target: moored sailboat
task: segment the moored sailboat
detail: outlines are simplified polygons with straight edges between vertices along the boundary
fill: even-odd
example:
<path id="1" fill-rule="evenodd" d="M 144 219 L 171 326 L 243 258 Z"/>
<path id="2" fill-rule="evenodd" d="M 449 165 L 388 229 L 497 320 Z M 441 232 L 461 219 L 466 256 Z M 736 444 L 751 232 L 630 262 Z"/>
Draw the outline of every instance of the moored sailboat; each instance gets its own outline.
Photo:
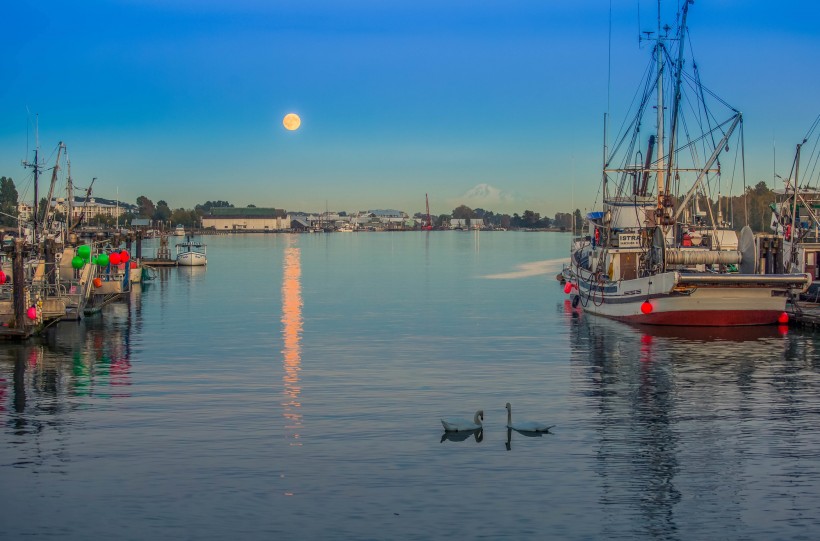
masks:
<path id="1" fill-rule="evenodd" d="M 758 258 L 754 235 L 748 225 L 738 234 L 711 213 L 704 217 L 689 210 L 693 202 L 719 188 L 721 173 L 720 155 L 734 147 L 743 115 L 702 86 L 695 62 L 684 62 L 688 12 L 691 1 L 685 1 L 680 14 L 677 32 L 669 36 L 670 26 L 659 27 L 653 39 L 649 31 L 646 38 L 655 44 L 632 120 L 627 122 L 605 160 L 602 179 L 602 210 L 588 214 L 589 235 L 573 240 L 570 262 L 563 271 L 566 292 L 587 312 L 634 323 L 666 325 L 708 326 L 763 325 L 787 321 L 786 301 L 807 288 L 812 280 L 807 274 L 762 274 L 757 272 Z M 654 113 L 656 132 L 643 141 L 640 127 Z M 724 108 L 722 112 L 713 111 L 713 105 Z"/>

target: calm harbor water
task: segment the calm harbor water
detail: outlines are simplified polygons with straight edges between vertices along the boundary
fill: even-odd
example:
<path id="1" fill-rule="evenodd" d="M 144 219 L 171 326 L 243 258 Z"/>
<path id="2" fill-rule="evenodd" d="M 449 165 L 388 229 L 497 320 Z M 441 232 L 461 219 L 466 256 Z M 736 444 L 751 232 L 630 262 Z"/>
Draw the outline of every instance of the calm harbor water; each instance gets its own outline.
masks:
<path id="1" fill-rule="evenodd" d="M 208 236 L 208 268 L 167 269 L 130 298 L 78 323 L 61 323 L 42 339 L 20 345 L 0 344 L 0 538 L 236 539 L 814 539 L 820 529 L 820 341 L 814 334 L 768 327 L 730 331 L 637 328 L 573 312 L 554 277 L 568 251 L 569 237 L 561 233 L 429 233 Z M 441 416 L 471 417 L 477 408 L 486 411 L 482 434 L 442 439 Z M 514 418 L 556 423 L 553 434 L 533 438 L 505 431 L 505 402 L 512 402 Z"/>

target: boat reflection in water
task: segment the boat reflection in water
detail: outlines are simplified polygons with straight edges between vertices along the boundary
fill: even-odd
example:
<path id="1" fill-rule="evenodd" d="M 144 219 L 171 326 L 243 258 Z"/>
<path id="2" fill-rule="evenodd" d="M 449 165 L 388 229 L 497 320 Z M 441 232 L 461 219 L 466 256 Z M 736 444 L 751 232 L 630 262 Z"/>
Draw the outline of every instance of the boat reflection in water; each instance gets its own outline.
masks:
<path id="1" fill-rule="evenodd" d="M 178 266 L 176 277 L 181 281 L 188 284 L 195 284 L 204 282 L 207 271 L 207 266 Z M 166 268 L 161 270 L 167 271 L 170 269 Z"/>
<path id="2" fill-rule="evenodd" d="M 44 335 L 19 344 L 6 344 L 0 350 L 0 423 L 16 436 L 15 444 L 4 451 L 13 451 L 15 457 L 7 457 L 14 466 L 38 470 L 45 467 L 50 471 L 65 472 L 71 455 L 69 447 L 71 429 L 75 426 L 75 412 L 96 401 L 118 401 L 131 397 L 131 333 L 139 318 L 139 302 L 106 305 L 104 318 L 99 315 L 83 319 L 79 322 L 64 322 L 47 329 Z M 13 397 L 10 403 L 4 399 L 9 395 Z"/>
<path id="3" fill-rule="evenodd" d="M 704 538 L 721 538 L 720 530 L 730 521 L 756 528 L 763 538 L 773 538 L 785 531 L 801 522 L 801 509 L 814 509 L 820 504 L 816 490 L 801 490 L 799 485 L 820 474 L 816 460 L 816 404 L 820 403 L 820 387 L 816 383 L 820 367 L 817 342 L 777 327 L 703 328 L 636 327 L 599 317 L 588 317 L 564 304 L 571 337 L 572 384 L 575 392 L 595 414 L 583 416 L 595 438 L 591 440 L 600 486 L 600 506 L 610 516 L 614 531 L 632 530 L 635 537 L 692 529 L 692 517 L 698 517 L 698 530 Z M 678 524 L 681 516 L 689 524 Z"/>
<path id="4" fill-rule="evenodd" d="M 283 380 L 285 399 L 282 404 L 286 421 L 286 432 L 293 441 L 289 444 L 296 447 L 301 445 L 299 439 L 302 426 L 302 415 L 299 411 L 301 390 L 299 380 L 299 373 L 301 369 L 301 338 L 303 326 L 302 309 L 303 303 L 301 291 L 301 256 L 300 249 L 296 245 L 296 236 L 288 236 L 288 245 L 284 251 L 282 291 L 282 326 L 283 348 L 282 352 L 284 373 Z"/>

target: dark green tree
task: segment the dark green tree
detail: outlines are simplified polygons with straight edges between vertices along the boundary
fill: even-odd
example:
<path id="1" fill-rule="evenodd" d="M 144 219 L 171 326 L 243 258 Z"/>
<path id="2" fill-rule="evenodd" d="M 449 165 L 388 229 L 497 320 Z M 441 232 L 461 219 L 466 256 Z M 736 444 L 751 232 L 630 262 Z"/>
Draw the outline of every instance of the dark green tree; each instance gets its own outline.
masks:
<path id="1" fill-rule="evenodd" d="M 557 212 L 555 216 L 554 221 L 555 226 L 563 230 L 568 230 L 572 229 L 573 214 L 568 213 Z"/>
<path id="2" fill-rule="evenodd" d="M 475 217 L 474 211 L 470 208 L 465 205 L 461 205 L 452 211 L 452 219 L 469 219 Z"/>
<path id="3" fill-rule="evenodd" d="M 179 208 L 172 211 L 170 219 L 173 225 L 192 226 L 191 215 L 190 211 L 183 208 Z"/>
<path id="4" fill-rule="evenodd" d="M 748 210 L 748 225 L 756 232 L 763 232 L 768 229 L 771 219 L 771 211 L 769 204 L 775 201 L 776 196 L 773 191 L 768 188 L 765 182 L 761 181 L 753 188 L 748 188 L 747 190 L 745 206 Z M 740 224 L 740 229 L 741 227 L 746 224 Z"/>
<path id="5" fill-rule="evenodd" d="M 163 199 L 157 202 L 155 211 L 153 217 L 154 220 L 162 221 L 166 221 L 170 219 L 172 214 L 172 211 L 168 205 Z"/>
<path id="6" fill-rule="evenodd" d="M 143 218 L 153 218 L 156 211 L 155 205 L 151 200 L 144 196 L 139 196 L 136 201 L 139 211 L 139 216 Z"/>
<path id="7" fill-rule="evenodd" d="M 531 228 L 537 227 L 537 225 L 540 219 L 540 214 L 536 212 L 529 210 L 525 210 L 522 218 L 524 225 L 524 227 Z"/>
<path id="8" fill-rule="evenodd" d="M 120 216 L 120 220 L 123 225 L 127 227 L 130 226 L 131 223 L 133 219 L 138 217 L 137 215 L 131 212 L 125 212 Z"/>
<path id="9" fill-rule="evenodd" d="M 96 214 L 91 220 L 91 224 L 96 226 L 105 227 L 110 227 L 114 226 L 116 221 L 114 217 L 112 216 L 101 214 Z"/>
<path id="10" fill-rule="evenodd" d="M 15 186 L 14 181 L 10 178 L 4 176 L 0 178 L 0 214 L 0 225 L 5 226 L 16 226 L 18 213 L 17 207 L 18 205 L 18 193 Z"/>
<path id="11" fill-rule="evenodd" d="M 36 211 L 38 219 L 38 223 L 42 224 L 48 207 L 48 203 L 45 197 L 42 197 L 40 200 Z"/>
<path id="12" fill-rule="evenodd" d="M 180 208 L 173 211 L 170 219 L 173 225 L 182 225 L 186 227 L 197 227 L 201 221 L 200 215 L 194 210 Z"/>
<path id="13" fill-rule="evenodd" d="M 235 206 L 227 201 L 218 200 L 220 201 L 207 201 L 203 204 L 198 204 L 195 206 L 195 210 L 199 211 L 201 215 L 208 214 L 211 208 L 231 208 Z"/>

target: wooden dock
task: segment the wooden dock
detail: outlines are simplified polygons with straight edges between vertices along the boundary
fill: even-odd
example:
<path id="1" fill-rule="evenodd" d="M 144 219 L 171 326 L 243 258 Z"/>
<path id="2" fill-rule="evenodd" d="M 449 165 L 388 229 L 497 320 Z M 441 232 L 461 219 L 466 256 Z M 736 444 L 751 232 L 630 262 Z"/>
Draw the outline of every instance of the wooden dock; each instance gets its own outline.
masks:
<path id="1" fill-rule="evenodd" d="M 143 257 L 141 260 L 141 263 L 146 266 L 153 267 L 168 267 L 177 266 L 177 262 L 175 259 L 161 258 L 147 258 Z"/>
<path id="2" fill-rule="evenodd" d="M 791 306 L 789 312 L 790 319 L 789 323 L 794 326 L 816 329 L 820 328 L 820 304 L 816 303 L 800 301 Z"/>
<path id="3" fill-rule="evenodd" d="M 0 327 L 0 340 L 10 340 L 21 341 L 29 338 L 39 331 L 39 328 L 31 326 L 26 326 L 22 329 L 13 328 L 3 325 L 5 326 Z"/>

